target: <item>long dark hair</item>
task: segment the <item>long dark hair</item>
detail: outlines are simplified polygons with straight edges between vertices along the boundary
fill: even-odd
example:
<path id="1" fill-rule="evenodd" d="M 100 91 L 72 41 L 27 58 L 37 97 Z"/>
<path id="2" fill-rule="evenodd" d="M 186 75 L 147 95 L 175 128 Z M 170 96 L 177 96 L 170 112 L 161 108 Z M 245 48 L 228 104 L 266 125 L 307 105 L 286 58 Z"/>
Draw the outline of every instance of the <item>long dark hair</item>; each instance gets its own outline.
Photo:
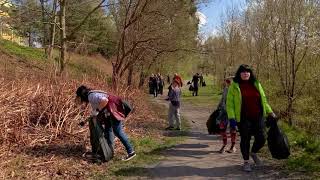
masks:
<path id="1" fill-rule="evenodd" d="M 89 91 L 91 91 L 91 89 L 83 85 L 82 84 L 79 88 L 78 86 L 76 93 L 77 97 L 81 97 L 80 98 L 82 102 L 86 102 L 90 101 L 88 99 Z"/>
<path id="2" fill-rule="evenodd" d="M 233 81 L 237 83 L 241 83 L 242 79 L 241 78 L 241 72 L 250 72 L 250 76 L 249 81 L 251 84 L 255 84 L 254 83 L 256 80 L 256 78 L 251 67 L 249 65 L 243 64 L 241 65 L 240 65 L 236 73 L 234 79 L 233 77 Z"/>

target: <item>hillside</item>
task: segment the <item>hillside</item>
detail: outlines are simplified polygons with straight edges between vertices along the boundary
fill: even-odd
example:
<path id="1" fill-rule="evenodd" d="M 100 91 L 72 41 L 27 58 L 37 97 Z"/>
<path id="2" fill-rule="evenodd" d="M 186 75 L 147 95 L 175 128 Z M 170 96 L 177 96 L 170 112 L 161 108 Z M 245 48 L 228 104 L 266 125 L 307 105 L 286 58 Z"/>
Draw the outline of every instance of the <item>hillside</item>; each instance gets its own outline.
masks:
<path id="1" fill-rule="evenodd" d="M 80 84 L 85 84 L 93 88 L 101 89 L 110 92 L 108 81 L 111 71 L 110 64 L 97 55 L 88 57 L 72 54 L 63 77 L 55 75 L 55 63 L 44 59 L 42 50 L 23 47 L 6 41 L 0 41 L 0 115 L 0 170 L 0 177 L 7 179 L 31 178 L 36 179 L 42 178 L 47 179 L 55 178 L 84 179 L 97 176 L 106 177 L 112 176 L 112 172 L 107 167 L 112 166 L 115 172 L 121 165 L 120 157 L 124 155 L 124 151 L 116 140 L 116 156 L 113 161 L 100 166 L 91 163 L 82 157 L 83 153 L 90 150 L 88 127 L 79 127 L 78 123 L 84 118 L 80 114 L 80 108 L 74 104 L 75 90 Z M 127 120 L 125 124 L 125 130 L 133 140 L 136 150 L 147 153 L 162 146 L 164 139 L 158 135 L 158 131 L 164 127 L 163 121 L 150 108 L 141 92 L 134 90 L 127 91 L 121 89 L 117 92 L 113 92 L 128 100 L 134 105 L 135 111 Z M 153 159 L 142 156 L 131 163 L 136 164 Z M 86 107 L 85 115 L 89 113 Z M 153 142 L 151 147 L 148 142 Z"/>

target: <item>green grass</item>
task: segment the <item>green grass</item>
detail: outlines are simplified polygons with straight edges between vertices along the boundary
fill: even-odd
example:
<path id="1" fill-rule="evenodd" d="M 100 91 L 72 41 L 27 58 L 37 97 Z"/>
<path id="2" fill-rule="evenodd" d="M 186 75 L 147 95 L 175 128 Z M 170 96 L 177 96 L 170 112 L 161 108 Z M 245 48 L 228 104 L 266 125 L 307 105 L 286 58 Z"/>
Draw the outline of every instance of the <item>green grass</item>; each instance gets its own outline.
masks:
<path id="1" fill-rule="evenodd" d="M 45 60 L 45 54 L 43 50 L 29 47 L 21 46 L 16 43 L 6 40 L 1 39 L 0 42 L 0 47 L 2 51 L 8 54 L 16 56 L 23 59 L 41 60 Z"/>
<path id="2" fill-rule="evenodd" d="M 296 171 L 312 173 L 320 172 L 320 139 L 310 135 L 303 131 L 296 128 L 289 127 L 287 124 L 283 123 L 280 125 L 288 137 L 290 143 L 291 149 L 291 156 L 286 162 L 288 169 L 292 171 Z"/>
<path id="3" fill-rule="evenodd" d="M 205 76 L 204 78 L 206 82 L 206 86 L 204 87 L 199 87 L 198 96 L 192 96 L 192 91 L 188 91 L 189 85 L 185 85 L 182 92 L 182 102 L 184 103 L 188 103 L 199 106 L 207 106 L 214 107 L 220 100 L 222 91 L 220 86 L 215 84 L 214 83 L 214 78 L 211 76 Z"/>

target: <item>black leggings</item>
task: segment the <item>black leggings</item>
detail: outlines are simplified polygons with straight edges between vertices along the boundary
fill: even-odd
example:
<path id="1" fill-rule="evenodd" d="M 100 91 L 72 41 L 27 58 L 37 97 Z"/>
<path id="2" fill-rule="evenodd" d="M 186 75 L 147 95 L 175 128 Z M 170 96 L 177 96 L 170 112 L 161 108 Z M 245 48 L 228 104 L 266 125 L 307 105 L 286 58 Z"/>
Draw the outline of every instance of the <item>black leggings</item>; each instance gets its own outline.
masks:
<path id="1" fill-rule="evenodd" d="M 254 142 L 252 146 L 251 152 L 256 153 L 263 147 L 266 141 L 265 134 L 265 126 L 263 118 L 255 119 L 254 120 L 250 119 L 246 119 L 242 118 L 240 124 L 240 134 L 241 138 L 240 145 L 242 155 L 244 160 L 249 160 L 250 146 L 251 135 L 252 136 L 254 136 Z"/>

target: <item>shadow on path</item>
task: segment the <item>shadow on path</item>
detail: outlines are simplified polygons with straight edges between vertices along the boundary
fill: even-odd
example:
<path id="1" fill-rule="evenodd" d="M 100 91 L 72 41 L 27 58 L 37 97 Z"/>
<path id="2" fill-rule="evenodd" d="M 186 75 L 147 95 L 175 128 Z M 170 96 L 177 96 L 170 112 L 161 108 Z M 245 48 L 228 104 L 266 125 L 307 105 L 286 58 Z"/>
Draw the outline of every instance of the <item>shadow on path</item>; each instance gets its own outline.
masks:
<path id="1" fill-rule="evenodd" d="M 174 166 L 158 167 L 157 169 L 158 173 L 162 174 L 161 178 L 167 179 L 183 177 L 189 177 L 191 179 L 192 176 L 196 176 L 199 178 L 207 178 L 209 177 L 215 179 L 215 178 L 222 179 L 255 179 L 250 177 L 248 172 L 244 174 L 241 170 L 241 165 L 235 165 L 219 167 L 215 167 L 203 168 L 195 167 L 184 165 L 177 165 L 179 166 Z M 123 168 L 116 172 L 116 174 L 128 176 L 135 175 L 135 171 L 142 171 L 146 172 L 152 170 L 152 168 L 136 167 L 130 168 Z M 262 170 L 261 168 L 259 174 L 253 173 L 257 179 L 261 178 L 266 179 L 274 179 L 275 175 L 272 170 L 272 167 L 268 166 L 264 166 Z"/>

